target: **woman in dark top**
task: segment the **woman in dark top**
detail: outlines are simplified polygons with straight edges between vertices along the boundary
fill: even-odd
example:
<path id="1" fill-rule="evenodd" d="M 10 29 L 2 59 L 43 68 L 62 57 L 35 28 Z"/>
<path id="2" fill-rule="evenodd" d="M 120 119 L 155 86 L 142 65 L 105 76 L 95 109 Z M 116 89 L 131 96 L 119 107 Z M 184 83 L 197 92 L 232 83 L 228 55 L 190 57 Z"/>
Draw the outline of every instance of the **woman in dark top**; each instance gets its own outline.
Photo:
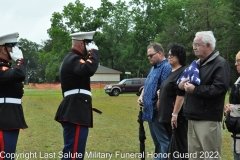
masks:
<path id="1" fill-rule="evenodd" d="M 168 61 L 172 67 L 172 71 L 165 80 L 160 87 L 159 100 L 158 106 L 159 108 L 159 122 L 163 122 L 166 129 L 168 133 L 167 132 L 169 139 L 170 139 L 172 135 L 172 129 L 175 128 L 175 135 L 177 142 L 178 148 L 182 149 L 181 150 L 180 153 L 187 153 L 187 119 L 186 121 L 183 115 L 182 106 L 184 101 L 184 97 L 185 91 L 179 90 L 176 83 L 178 79 L 185 69 L 186 61 L 186 53 L 185 49 L 182 45 L 178 44 L 170 44 L 168 48 Z"/>

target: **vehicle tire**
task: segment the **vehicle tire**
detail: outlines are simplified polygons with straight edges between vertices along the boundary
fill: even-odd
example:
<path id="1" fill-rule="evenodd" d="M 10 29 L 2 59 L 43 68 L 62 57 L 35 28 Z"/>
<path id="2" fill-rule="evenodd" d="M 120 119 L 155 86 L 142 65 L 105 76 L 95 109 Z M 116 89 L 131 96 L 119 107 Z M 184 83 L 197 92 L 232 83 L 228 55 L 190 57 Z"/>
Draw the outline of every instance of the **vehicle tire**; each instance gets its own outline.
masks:
<path id="1" fill-rule="evenodd" d="M 112 94 L 114 96 L 118 96 L 120 92 L 120 90 L 118 89 L 113 89 Z"/>
<path id="2" fill-rule="evenodd" d="M 111 93 L 107 94 L 110 96 L 113 96 L 113 94 Z"/>

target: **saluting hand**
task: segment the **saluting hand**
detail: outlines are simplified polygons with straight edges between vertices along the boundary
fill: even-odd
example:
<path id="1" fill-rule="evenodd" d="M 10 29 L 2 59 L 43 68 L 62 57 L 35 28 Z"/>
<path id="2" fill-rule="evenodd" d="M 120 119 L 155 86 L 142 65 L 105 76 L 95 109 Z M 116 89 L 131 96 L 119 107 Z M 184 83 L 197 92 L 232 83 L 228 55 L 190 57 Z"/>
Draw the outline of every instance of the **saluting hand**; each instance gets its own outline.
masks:
<path id="1" fill-rule="evenodd" d="M 21 50 L 16 46 L 12 48 L 12 52 L 10 52 L 11 59 L 12 58 L 15 62 L 18 58 L 19 59 L 23 58 L 23 55 Z"/>
<path id="2" fill-rule="evenodd" d="M 86 44 L 86 50 L 89 51 L 92 49 L 94 49 L 98 50 L 98 48 L 94 42 L 90 42 L 90 44 L 89 42 L 87 46 Z"/>

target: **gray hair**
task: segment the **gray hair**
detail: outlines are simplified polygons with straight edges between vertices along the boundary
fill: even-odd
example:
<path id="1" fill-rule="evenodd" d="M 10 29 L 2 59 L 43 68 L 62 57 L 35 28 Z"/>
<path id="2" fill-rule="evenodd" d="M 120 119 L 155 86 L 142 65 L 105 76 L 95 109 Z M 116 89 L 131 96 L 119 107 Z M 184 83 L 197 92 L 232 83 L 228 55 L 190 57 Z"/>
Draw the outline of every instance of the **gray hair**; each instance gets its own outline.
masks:
<path id="1" fill-rule="evenodd" d="M 148 45 L 147 49 L 151 48 L 152 46 L 155 52 L 159 52 L 160 50 L 164 55 L 164 50 L 161 44 L 156 42 L 151 43 L 150 45 Z"/>
<path id="2" fill-rule="evenodd" d="M 215 50 L 216 42 L 216 40 L 214 36 L 212 31 L 200 31 L 202 32 L 198 32 L 194 35 L 197 37 L 198 36 L 202 36 L 202 42 L 206 45 L 208 42 L 210 45 L 212 50 Z"/>

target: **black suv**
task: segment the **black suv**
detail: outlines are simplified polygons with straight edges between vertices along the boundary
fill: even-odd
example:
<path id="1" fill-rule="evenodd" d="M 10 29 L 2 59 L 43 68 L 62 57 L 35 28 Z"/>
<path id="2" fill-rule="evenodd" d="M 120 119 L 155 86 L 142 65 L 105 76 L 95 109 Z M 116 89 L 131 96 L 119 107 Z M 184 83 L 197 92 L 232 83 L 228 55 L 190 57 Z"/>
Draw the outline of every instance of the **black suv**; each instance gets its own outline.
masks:
<path id="1" fill-rule="evenodd" d="M 106 85 L 104 89 L 106 91 L 104 92 L 110 95 L 108 96 L 118 96 L 119 94 L 126 93 L 135 93 L 139 96 L 141 93 L 144 86 L 144 85 L 146 78 L 134 78 L 130 79 L 125 79 L 121 81 L 117 84 L 114 84 Z"/>

